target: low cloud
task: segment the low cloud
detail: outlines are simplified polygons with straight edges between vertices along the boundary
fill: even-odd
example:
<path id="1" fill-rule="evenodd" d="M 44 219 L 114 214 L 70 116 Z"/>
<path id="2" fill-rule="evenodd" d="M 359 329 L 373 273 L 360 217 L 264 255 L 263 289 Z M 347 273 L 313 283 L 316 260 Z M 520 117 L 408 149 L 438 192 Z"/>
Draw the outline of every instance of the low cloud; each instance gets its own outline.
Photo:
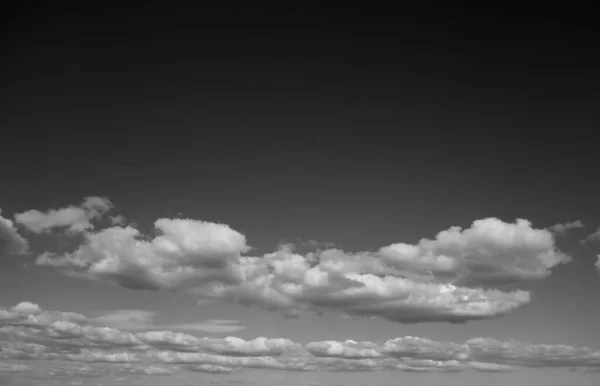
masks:
<path id="1" fill-rule="evenodd" d="M 150 331 L 131 333 L 108 327 L 91 326 L 84 316 L 74 313 L 42 310 L 39 306 L 26 302 L 7 309 L 0 309 L 0 371 L 9 372 L 19 368 L 5 362 L 13 360 L 52 361 L 63 364 L 62 368 L 53 368 L 49 373 L 54 376 L 84 376 L 101 377 L 107 374 L 144 375 L 169 375 L 177 371 L 190 371 L 225 374 L 240 369 L 268 369 L 286 371 L 349 371 L 459 372 L 464 371 L 499 372 L 516 371 L 522 368 L 561 368 L 580 371 L 593 372 L 600 369 L 600 350 L 562 345 L 533 344 L 487 338 L 473 338 L 462 343 L 442 342 L 411 336 L 399 337 L 385 341 L 317 341 L 302 345 L 287 339 L 258 337 L 249 341 L 235 337 L 217 338 L 197 337 L 171 331 Z M 224 326 L 230 321 L 218 321 Z"/>
<path id="2" fill-rule="evenodd" d="M 207 320 L 196 323 L 176 324 L 156 324 L 155 321 L 157 314 L 153 312 L 141 310 L 118 310 L 105 313 L 90 320 L 91 322 L 125 330 L 168 330 L 197 331 L 211 333 L 228 333 L 241 331 L 245 329 L 245 326 L 238 325 L 239 321 L 231 320 Z"/>
<path id="3" fill-rule="evenodd" d="M 47 232 L 56 228 L 64 228 L 67 232 L 74 233 L 86 231 L 95 228 L 91 221 L 99 219 L 113 207 L 112 203 L 106 198 L 100 197 L 86 197 L 80 206 L 69 206 L 64 208 L 48 210 L 46 213 L 36 210 L 29 210 L 15 215 L 15 221 L 22 226 L 35 233 Z"/>
<path id="4" fill-rule="evenodd" d="M 0 252 L 4 252 L 10 254 L 20 254 L 26 252 L 28 248 L 28 241 L 19 234 L 12 221 L 8 219 L 1 216 L 2 212 L 0 208 Z"/>

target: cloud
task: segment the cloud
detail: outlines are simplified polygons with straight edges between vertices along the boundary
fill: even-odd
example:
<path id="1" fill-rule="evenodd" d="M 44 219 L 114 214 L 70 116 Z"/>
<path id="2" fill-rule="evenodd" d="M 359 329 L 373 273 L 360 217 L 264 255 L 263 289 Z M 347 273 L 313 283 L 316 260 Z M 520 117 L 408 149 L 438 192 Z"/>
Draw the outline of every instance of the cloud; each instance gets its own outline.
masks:
<path id="1" fill-rule="evenodd" d="M 109 216 L 110 221 L 112 226 L 120 225 L 124 225 L 126 222 L 126 218 L 122 215 L 117 215 L 115 216 Z"/>
<path id="2" fill-rule="evenodd" d="M 96 220 L 100 218 L 113 207 L 112 203 L 106 198 L 100 197 L 86 197 L 80 206 L 71 206 L 64 208 L 50 210 L 44 213 L 37 210 L 29 210 L 15 215 L 15 221 L 29 230 L 35 233 L 47 232 L 55 228 L 66 228 L 67 232 L 74 233 L 88 230 L 94 227 L 91 221 Z"/>
<path id="3" fill-rule="evenodd" d="M 600 227 L 598 227 L 598 229 L 594 232 L 586 237 L 586 239 L 581 242 L 593 242 L 600 241 Z"/>
<path id="4" fill-rule="evenodd" d="M 73 318 L 74 313 L 42 310 L 35 304 L 24 302 L 14 307 L 0 310 L 0 359 L 4 361 L 21 360 L 55 361 L 64 367 L 52 369 L 51 374 L 57 376 L 82 376 L 101 377 L 108 374 L 168 375 L 180 370 L 223 374 L 245 368 L 268 369 L 286 371 L 348 371 L 457 372 L 471 370 L 486 372 L 517 371 L 521 368 L 560 368 L 590 372 L 600 370 L 600 350 L 562 345 L 533 344 L 513 341 L 502 341 L 490 338 L 474 338 L 461 343 L 439 342 L 423 338 L 409 336 L 393 338 L 383 342 L 346 340 L 309 342 L 304 346 L 288 339 L 259 337 L 248 341 L 237 337 L 215 338 L 201 338 L 171 331 L 147 331 L 134 334 L 109 327 L 92 326 L 80 318 Z M 0 372 L 14 371 L 12 365 L 1 363 Z M 232 321 L 215 321 L 225 326 Z"/>
<path id="5" fill-rule="evenodd" d="M 208 364 L 201 364 L 203 365 L 187 366 L 183 367 L 187 370 L 198 372 L 217 374 L 228 374 L 234 371 L 234 368 L 220 365 Z"/>
<path id="6" fill-rule="evenodd" d="M 552 226 L 547 229 L 551 230 L 551 231 L 559 234 L 563 234 L 572 229 L 583 228 L 585 227 L 584 223 L 580 220 L 564 223 L 559 223 Z"/>
<path id="7" fill-rule="evenodd" d="M 37 263 L 41 265 L 50 265 L 69 269 L 78 272 L 87 277 L 99 280 L 105 280 L 130 289 L 167 289 L 176 287 L 186 281 L 194 279 L 198 282 L 208 282 L 217 280 L 223 282 L 233 282 L 240 280 L 231 269 L 241 254 L 249 249 L 246 243 L 245 236 L 226 225 L 185 219 L 160 219 L 155 222 L 155 228 L 161 234 L 150 241 L 145 240 L 138 230 L 131 227 L 111 227 L 95 233 L 86 233 L 86 243 L 74 252 L 58 257 L 48 254 L 40 256 Z"/>
<path id="8" fill-rule="evenodd" d="M 597 259 L 598 258 L 596 263 L 595 266 L 596 268 L 600 270 L 600 255 L 597 255 Z"/>
<path id="9" fill-rule="evenodd" d="M 156 313 L 150 311 L 138 310 L 116 310 L 114 311 L 108 312 L 94 318 L 90 319 L 90 321 L 108 326 L 125 330 L 131 330 L 151 328 L 156 317 Z"/>
<path id="10" fill-rule="evenodd" d="M 28 248 L 28 241 L 19 234 L 14 226 L 12 221 L 1 216 L 1 208 L 0 211 L 0 250 L 10 254 L 11 253 L 18 254 L 26 252 Z"/>
<path id="11" fill-rule="evenodd" d="M 533 368 L 548 367 L 600 367 L 600 351 L 584 347 L 580 348 L 564 345 L 556 345 L 532 344 L 509 341 L 501 341 L 489 338 L 475 338 L 464 342 L 471 351 L 471 358 L 478 361 L 503 365 L 529 367 Z"/>
<path id="12" fill-rule="evenodd" d="M 511 366 L 493 363 L 475 362 L 470 362 L 469 365 L 473 370 L 481 372 L 513 372 L 518 370 L 518 368 Z"/>
<path id="13" fill-rule="evenodd" d="M 341 342 L 333 341 L 312 342 L 307 344 L 306 347 L 311 354 L 317 357 L 328 357 L 352 359 L 374 358 L 378 358 L 383 356 L 379 348 L 379 346 L 371 342 L 358 342 L 350 340 Z"/>
<path id="14" fill-rule="evenodd" d="M 177 324 L 159 324 L 153 323 L 157 315 L 155 312 L 140 310 L 115 310 L 91 319 L 90 322 L 104 325 L 125 330 L 169 330 L 198 331 L 210 333 L 228 333 L 242 331 L 246 327 L 238 325 L 239 321 L 231 320 L 208 320 L 197 323 Z"/>
<path id="15" fill-rule="evenodd" d="M 432 239 L 422 239 L 416 244 L 397 242 L 373 251 L 349 252 L 338 249 L 325 249 L 303 254 L 295 253 L 293 244 L 282 245 L 277 251 L 259 256 L 245 255 L 250 249 L 243 234 L 223 224 L 187 219 L 163 219 L 154 222 L 157 235 L 150 238 L 131 226 L 114 226 L 101 230 L 84 232 L 85 242 L 74 252 L 60 255 L 47 252 L 38 257 L 37 264 L 57 267 L 70 276 L 105 281 L 130 289 L 149 290 L 186 290 L 206 302 L 224 300 L 281 312 L 288 317 L 296 317 L 305 312 L 333 312 L 362 317 L 378 317 L 400 323 L 439 322 L 459 323 L 502 316 L 529 302 L 530 292 L 520 290 L 506 291 L 494 288 L 501 284 L 543 279 L 559 264 L 569 262 L 571 258 L 556 248 L 553 235 L 548 229 L 535 229 L 529 221 L 521 219 L 508 223 L 496 218 L 487 218 L 474 221 L 468 229 L 454 226 L 440 232 Z M 239 332 L 239 327 L 199 323 L 178 325 L 178 329 L 212 332 Z"/>

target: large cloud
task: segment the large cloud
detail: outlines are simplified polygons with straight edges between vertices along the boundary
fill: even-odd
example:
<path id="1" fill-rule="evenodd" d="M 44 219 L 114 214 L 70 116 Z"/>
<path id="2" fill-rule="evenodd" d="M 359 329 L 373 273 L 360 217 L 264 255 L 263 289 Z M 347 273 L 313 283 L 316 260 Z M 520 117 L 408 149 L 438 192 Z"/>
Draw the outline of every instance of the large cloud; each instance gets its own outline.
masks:
<path id="1" fill-rule="evenodd" d="M 90 278 L 109 281 L 124 287 L 134 289 L 163 289 L 172 288 L 192 279 L 202 282 L 218 281 L 228 283 L 239 280 L 232 268 L 241 253 L 249 250 L 244 235 L 222 224 L 184 219 L 160 219 L 155 222 L 155 226 L 160 235 L 151 240 L 144 240 L 139 230 L 129 227 L 111 227 L 96 233 L 86 233 L 87 242 L 74 252 L 58 257 L 48 254 L 41 255 L 38 259 L 38 264 L 62 267 Z"/>
<path id="2" fill-rule="evenodd" d="M 293 245 L 284 245 L 274 252 L 259 256 L 243 255 L 249 251 L 245 236 L 226 225 L 189 219 L 164 219 L 155 221 L 157 236 L 149 238 L 133 227 L 115 226 L 95 232 L 85 232 L 85 242 L 75 252 L 64 254 L 44 253 L 38 257 L 37 264 L 58 267 L 68 275 L 106 281 L 131 289 L 185 289 L 203 299 L 228 300 L 279 311 L 292 318 L 306 311 L 333 311 L 356 316 L 374 316 L 401 323 L 414 323 L 431 321 L 454 322 L 483 319 L 504 315 L 530 301 L 530 294 L 524 290 L 503 291 L 493 288 L 498 284 L 545 278 L 556 265 L 570 261 L 570 257 L 556 249 L 553 235 L 548 229 L 534 229 L 529 221 L 521 219 L 508 223 L 495 218 L 478 219 L 467 229 L 455 226 L 437 234 L 434 239 L 422 239 L 417 244 L 395 243 L 372 251 L 351 253 L 332 248 L 302 255 L 294 252 Z"/>
<path id="3" fill-rule="evenodd" d="M 28 246 L 28 241 L 19 234 L 14 226 L 12 221 L 1 216 L 2 212 L 0 208 L 0 252 L 3 251 L 7 253 L 23 253 L 27 250 Z"/>
<path id="4" fill-rule="evenodd" d="M 80 232 L 94 228 L 93 227 L 92 221 L 100 218 L 113 207 L 112 203 L 106 198 L 100 197 L 86 197 L 80 206 L 69 206 L 65 208 L 50 210 L 44 213 L 37 210 L 29 210 L 15 215 L 16 222 L 35 233 L 39 233 L 46 232 L 55 228 L 66 228 L 68 232 Z"/>
<path id="5" fill-rule="evenodd" d="M 521 368 L 566 368 L 592 372 L 600 370 L 600 350 L 562 345 L 531 344 L 512 341 L 501 341 L 489 338 L 474 338 L 462 343 L 440 342 L 412 336 L 394 338 L 383 342 L 360 341 L 317 341 L 302 345 L 283 338 L 274 339 L 261 337 L 251 340 L 229 337 L 223 339 L 203 338 L 170 331 L 150 331 L 133 334 L 112 328 L 88 325 L 84 316 L 73 318 L 74 313 L 42 310 L 33 303 L 23 303 L 8 309 L 0 309 L 3 325 L 0 329 L 0 359 L 4 361 L 23 360 L 45 360 L 65 364 L 62 370 L 54 368 L 53 373 L 66 376 L 77 374 L 73 365 L 84 363 L 97 367 L 84 366 L 86 371 L 101 375 L 111 371 L 126 374 L 168 375 L 179 369 L 200 372 L 228 373 L 237 369 L 254 368 L 294 371 L 368 371 L 391 370 L 413 372 L 457 372 L 471 370 L 487 372 L 516 371 Z"/>

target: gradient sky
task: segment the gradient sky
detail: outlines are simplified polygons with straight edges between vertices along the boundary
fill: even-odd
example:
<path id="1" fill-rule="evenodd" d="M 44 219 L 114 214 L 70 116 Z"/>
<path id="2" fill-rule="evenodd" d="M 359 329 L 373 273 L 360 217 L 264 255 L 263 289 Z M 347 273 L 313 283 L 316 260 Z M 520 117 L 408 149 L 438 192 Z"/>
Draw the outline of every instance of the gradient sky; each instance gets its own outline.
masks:
<path id="1" fill-rule="evenodd" d="M 262 28 L 229 28 L 225 22 L 254 16 L 256 9 L 167 17 L 161 4 L 138 10 L 23 10 L 9 26 L 0 97 L 0 126 L 4 128 L 0 158 L 0 385 L 126 384 L 173 385 L 237 384 L 342 385 L 594 385 L 600 368 L 600 312 L 595 294 L 600 293 L 598 268 L 600 214 L 597 147 L 593 133 L 599 124 L 597 60 L 586 24 L 577 18 L 542 23 L 530 18 L 501 22 L 502 14 L 475 22 L 468 18 L 427 20 L 407 15 L 388 17 L 375 12 L 297 9 L 266 14 Z M 164 334 L 152 341 L 150 331 L 180 332 L 178 343 L 168 343 Z M 269 276 L 272 281 L 259 297 L 259 281 Z M 420 246 L 413 249 L 383 248 L 400 243 Z M 207 288 L 225 288 L 220 295 L 207 296 Z M 266 28 L 273 21 L 289 27 Z M 365 263 L 360 272 L 353 261 Z"/>

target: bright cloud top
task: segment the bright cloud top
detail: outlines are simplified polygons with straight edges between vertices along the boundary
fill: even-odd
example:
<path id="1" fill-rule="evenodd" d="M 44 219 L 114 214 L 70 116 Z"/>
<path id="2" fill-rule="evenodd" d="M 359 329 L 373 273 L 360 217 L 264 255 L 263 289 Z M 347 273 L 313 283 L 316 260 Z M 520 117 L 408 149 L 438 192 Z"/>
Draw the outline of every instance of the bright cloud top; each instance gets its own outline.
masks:
<path id="1" fill-rule="evenodd" d="M 401 323 L 414 323 L 428 321 L 461 322 L 503 315 L 530 301 L 530 294 L 525 291 L 502 291 L 494 288 L 496 284 L 542 279 L 558 264 L 569 262 L 570 258 L 556 248 L 553 234 L 549 230 L 533 228 L 531 222 L 521 219 L 508 223 L 496 218 L 477 219 L 469 228 L 453 227 L 438 233 L 434 239 L 421 239 L 417 244 L 395 243 L 372 251 L 352 253 L 329 247 L 314 253 L 296 254 L 292 245 L 281 246 L 277 251 L 260 256 L 247 256 L 249 249 L 245 236 L 227 225 L 190 219 L 162 219 L 155 220 L 156 237 L 147 237 L 131 226 L 116 225 L 97 231 L 83 227 L 85 242 L 72 253 L 46 252 L 38 257 L 37 264 L 58 267 L 68 275 L 109 282 L 126 288 L 159 290 L 168 289 L 187 290 L 202 299 L 227 300 L 279 311 L 291 317 L 307 312 L 331 311 L 360 316 L 374 316 Z M 40 230 L 63 222 L 49 221 Z"/>
<path id="2" fill-rule="evenodd" d="M 70 206 L 65 208 L 50 210 L 44 213 L 37 210 L 29 210 L 15 215 L 16 222 L 32 232 L 37 233 L 47 232 L 56 228 L 66 228 L 68 232 L 80 232 L 94 228 L 91 221 L 99 219 L 113 207 L 112 203 L 106 198 L 98 197 L 86 197 L 80 206 Z"/>
<path id="3" fill-rule="evenodd" d="M 600 368 L 600 350 L 562 345 L 548 345 L 496 340 L 488 338 L 474 338 L 462 343 L 440 342 L 411 336 L 399 337 L 382 342 L 360 341 L 321 341 L 302 344 L 283 338 L 258 338 L 246 340 L 235 337 L 217 338 L 203 338 L 171 331 L 148 331 L 131 333 L 108 327 L 91 326 L 85 316 L 74 313 L 42 310 L 35 304 L 23 303 L 8 309 L 0 309 L 0 358 L 6 362 L 1 371 L 18 371 L 37 367 L 10 364 L 16 360 L 51 361 L 62 367 L 53 369 L 47 376 L 65 376 L 81 374 L 101 377 L 110 372 L 124 374 L 169 375 L 182 371 L 224 373 L 255 368 L 294 371 L 374 371 L 453 372 L 472 371 L 495 372 L 516 371 L 522 368 L 561 368 L 597 372 Z"/>

